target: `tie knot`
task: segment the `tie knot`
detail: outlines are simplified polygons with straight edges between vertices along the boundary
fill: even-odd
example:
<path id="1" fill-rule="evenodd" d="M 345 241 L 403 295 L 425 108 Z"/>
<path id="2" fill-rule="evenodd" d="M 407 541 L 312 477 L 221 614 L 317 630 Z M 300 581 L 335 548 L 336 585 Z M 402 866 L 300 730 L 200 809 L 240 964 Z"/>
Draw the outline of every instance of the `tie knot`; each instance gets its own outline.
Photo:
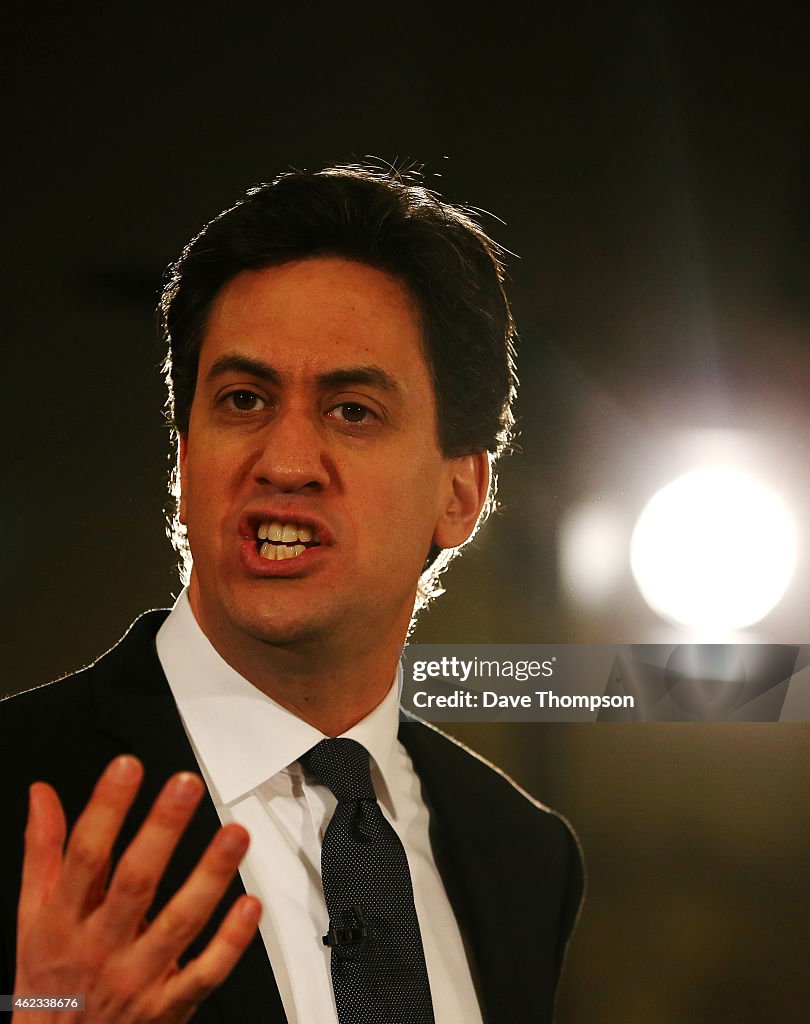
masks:
<path id="1" fill-rule="evenodd" d="M 359 742 L 346 738 L 325 739 L 299 758 L 300 763 L 311 774 L 330 789 L 339 802 L 352 802 L 362 800 L 377 801 L 370 774 L 369 753 Z"/>

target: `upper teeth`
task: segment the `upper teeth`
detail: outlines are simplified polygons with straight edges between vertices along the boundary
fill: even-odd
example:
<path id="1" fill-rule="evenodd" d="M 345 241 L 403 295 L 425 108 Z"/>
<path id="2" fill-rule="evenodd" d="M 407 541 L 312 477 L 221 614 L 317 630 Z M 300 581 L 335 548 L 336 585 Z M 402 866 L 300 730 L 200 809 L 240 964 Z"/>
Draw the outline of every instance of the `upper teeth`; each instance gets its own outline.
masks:
<path id="1" fill-rule="evenodd" d="M 268 521 L 259 525 L 258 534 L 259 540 L 267 540 L 286 544 L 307 543 L 312 541 L 314 532 L 311 527 L 292 522 Z"/>

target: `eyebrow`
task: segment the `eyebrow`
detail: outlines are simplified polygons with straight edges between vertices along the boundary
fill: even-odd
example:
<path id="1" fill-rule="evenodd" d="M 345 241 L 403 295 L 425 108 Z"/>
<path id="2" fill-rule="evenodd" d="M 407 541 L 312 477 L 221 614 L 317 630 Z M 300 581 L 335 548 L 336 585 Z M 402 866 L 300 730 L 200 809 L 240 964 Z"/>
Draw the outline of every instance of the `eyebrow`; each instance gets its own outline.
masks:
<path id="1" fill-rule="evenodd" d="M 392 393 L 398 393 L 401 389 L 395 378 L 379 366 L 371 364 L 352 366 L 332 370 L 318 376 L 317 381 L 320 386 L 332 386 L 358 384 L 372 385 Z M 277 386 L 282 383 L 282 376 L 276 368 L 261 360 L 235 353 L 226 353 L 215 361 L 205 377 L 206 382 L 210 382 L 221 376 L 232 372 L 243 373 Z"/>
<path id="2" fill-rule="evenodd" d="M 205 378 L 206 382 L 210 382 L 228 373 L 234 372 L 248 375 L 270 383 L 279 384 L 281 380 L 280 374 L 274 367 L 260 360 L 237 354 L 229 353 L 218 358 L 212 365 Z"/>

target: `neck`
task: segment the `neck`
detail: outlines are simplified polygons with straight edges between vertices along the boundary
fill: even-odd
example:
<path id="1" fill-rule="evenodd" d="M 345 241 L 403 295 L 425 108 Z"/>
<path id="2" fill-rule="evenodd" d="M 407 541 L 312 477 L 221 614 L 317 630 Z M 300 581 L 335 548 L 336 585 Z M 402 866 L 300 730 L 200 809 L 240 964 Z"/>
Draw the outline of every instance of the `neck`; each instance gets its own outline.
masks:
<path id="1" fill-rule="evenodd" d="M 373 658 L 359 656 L 355 650 L 349 658 L 328 657 L 321 650 L 317 654 L 296 648 L 262 643 L 259 651 L 218 653 L 241 675 L 273 700 L 328 736 L 339 736 L 373 711 L 388 693 L 396 672 L 398 649 L 389 657 L 381 658 L 379 650 L 375 650 Z"/>
<path id="2" fill-rule="evenodd" d="M 247 634 L 230 635 L 205 622 L 192 602 L 192 609 L 199 625 L 219 655 L 236 671 L 267 696 L 327 736 L 339 736 L 372 712 L 386 696 L 394 679 L 403 640 L 386 642 L 378 636 L 360 640 L 355 634 L 347 644 L 336 638 L 303 639 L 285 643 L 270 642 Z"/>

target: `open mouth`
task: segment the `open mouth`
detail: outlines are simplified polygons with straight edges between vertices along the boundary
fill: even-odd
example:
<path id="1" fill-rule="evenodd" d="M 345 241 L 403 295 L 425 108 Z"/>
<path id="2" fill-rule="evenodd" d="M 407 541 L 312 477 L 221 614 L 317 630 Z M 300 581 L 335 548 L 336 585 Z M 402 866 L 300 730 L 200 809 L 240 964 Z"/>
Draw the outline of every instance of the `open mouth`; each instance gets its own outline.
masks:
<path id="1" fill-rule="evenodd" d="M 309 548 L 320 546 L 316 530 L 309 526 L 293 522 L 274 521 L 261 522 L 257 532 L 257 550 L 260 556 L 269 560 L 280 560 L 298 557 Z"/>

